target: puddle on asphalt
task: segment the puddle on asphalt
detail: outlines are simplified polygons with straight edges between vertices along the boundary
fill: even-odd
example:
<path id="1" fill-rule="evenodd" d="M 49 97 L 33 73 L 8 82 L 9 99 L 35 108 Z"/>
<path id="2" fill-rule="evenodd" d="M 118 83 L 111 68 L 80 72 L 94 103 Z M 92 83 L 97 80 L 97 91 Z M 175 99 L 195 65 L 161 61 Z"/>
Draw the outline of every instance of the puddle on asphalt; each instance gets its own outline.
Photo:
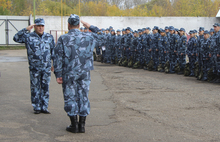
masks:
<path id="1" fill-rule="evenodd" d="M 27 62 L 27 60 L 28 62 L 27 57 L 14 57 L 4 56 L 0 56 L 0 62 Z"/>

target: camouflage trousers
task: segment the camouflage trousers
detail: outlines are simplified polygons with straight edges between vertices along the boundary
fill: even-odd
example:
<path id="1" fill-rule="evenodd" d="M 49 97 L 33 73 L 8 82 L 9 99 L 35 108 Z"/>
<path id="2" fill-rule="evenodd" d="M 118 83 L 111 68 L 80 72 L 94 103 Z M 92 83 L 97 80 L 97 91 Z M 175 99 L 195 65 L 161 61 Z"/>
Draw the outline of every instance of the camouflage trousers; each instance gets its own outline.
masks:
<path id="1" fill-rule="evenodd" d="M 74 79 L 69 79 L 64 77 L 62 87 L 63 87 L 64 103 L 64 109 L 66 112 L 68 116 L 75 116 L 73 115 L 85 116 L 89 115 L 90 111 L 90 103 L 88 98 L 90 83 L 91 81 L 90 76 L 90 72 L 84 72 L 86 73 L 76 74 L 74 77 Z"/>
<path id="2" fill-rule="evenodd" d="M 152 58 L 154 62 L 154 69 L 156 69 L 159 64 L 159 51 L 157 51 L 154 49 L 153 51 L 152 49 L 151 55 L 152 53 Z"/>
<path id="3" fill-rule="evenodd" d="M 203 60 L 202 67 L 203 71 L 202 69 L 203 73 L 203 78 L 206 78 L 206 80 L 208 76 L 208 72 L 211 68 L 211 62 L 209 58 L 209 60 L 203 59 L 202 62 Z"/>
<path id="4" fill-rule="evenodd" d="M 118 49 L 117 55 L 118 59 L 118 60 L 123 57 L 122 54 L 122 49 Z"/>
<path id="5" fill-rule="evenodd" d="M 189 64 L 190 66 L 189 67 L 192 75 L 194 75 L 194 71 L 196 59 L 196 56 L 189 56 Z"/>
<path id="6" fill-rule="evenodd" d="M 38 110 L 47 110 L 49 102 L 49 87 L 51 76 L 51 74 L 50 69 L 52 68 L 48 68 L 44 70 L 30 70 L 30 80 L 31 96 L 31 100 L 33 108 L 35 111 Z"/>
<path id="7" fill-rule="evenodd" d="M 151 58 L 151 51 L 150 53 L 148 48 L 146 51 L 145 49 L 145 63 L 146 65 L 150 62 Z"/>
<path id="8" fill-rule="evenodd" d="M 100 50 L 101 50 L 97 45 L 96 50 L 96 55 L 100 55 L 101 54 Z"/>
<path id="9" fill-rule="evenodd" d="M 184 54 L 185 55 L 180 55 L 178 56 L 179 60 L 178 60 L 180 65 L 180 69 L 183 70 L 184 70 L 186 62 L 186 55 Z"/>

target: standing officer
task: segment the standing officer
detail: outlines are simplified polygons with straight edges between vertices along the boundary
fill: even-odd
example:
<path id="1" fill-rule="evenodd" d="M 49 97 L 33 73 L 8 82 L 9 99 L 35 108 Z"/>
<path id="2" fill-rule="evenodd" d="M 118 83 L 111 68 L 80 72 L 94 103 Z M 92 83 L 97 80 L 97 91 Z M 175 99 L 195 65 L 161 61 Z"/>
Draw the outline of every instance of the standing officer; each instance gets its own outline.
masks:
<path id="1" fill-rule="evenodd" d="M 159 51 L 158 42 L 160 39 L 160 34 L 158 32 L 159 28 L 156 26 L 155 25 L 153 29 L 152 42 L 152 48 L 153 46 L 152 50 L 151 54 L 152 52 L 152 56 L 154 63 L 154 70 L 156 71 L 159 64 Z"/>
<path id="2" fill-rule="evenodd" d="M 198 76 L 201 71 L 201 69 L 203 61 L 202 57 L 200 53 L 201 45 L 204 39 L 204 27 L 200 27 L 199 30 L 199 35 L 197 40 L 198 44 L 197 51 L 196 57 L 197 55 L 197 62 L 198 66 L 197 64 L 198 68 L 196 70 L 195 68 L 196 75 L 194 76 L 198 77 Z"/>
<path id="3" fill-rule="evenodd" d="M 140 67 L 140 59 L 141 51 L 137 48 L 141 47 L 137 44 L 139 44 L 138 33 L 138 31 L 134 31 L 134 37 L 132 41 L 132 48 L 134 51 L 134 56 L 133 63 L 134 61 L 133 69 L 136 69 Z"/>
<path id="4" fill-rule="evenodd" d="M 124 51 L 125 49 L 125 54 L 126 58 L 123 63 L 123 66 L 127 66 L 127 64 L 130 58 L 131 54 L 130 49 L 132 44 L 133 34 L 131 32 L 132 29 L 129 27 L 126 28 L 126 34 L 127 32 L 125 39 L 125 46 Z"/>
<path id="5" fill-rule="evenodd" d="M 178 51 L 178 57 L 180 72 L 179 70 L 178 74 L 183 74 L 184 69 L 186 62 L 186 53 L 185 55 L 187 41 L 187 37 L 185 35 L 185 30 L 186 29 L 182 28 L 179 30 L 180 36 L 180 38 L 179 39 L 177 51 Z"/>
<path id="6" fill-rule="evenodd" d="M 151 29 L 152 28 L 148 27 L 146 29 L 146 34 L 145 39 L 146 45 L 144 49 L 145 57 L 145 64 L 144 69 L 147 70 L 147 67 L 151 59 L 151 54 L 152 48 L 151 50 L 152 44 L 151 34 L 150 33 Z"/>
<path id="7" fill-rule="evenodd" d="M 51 77 L 51 60 L 54 56 L 53 55 L 53 50 L 55 46 L 55 44 L 53 36 L 49 34 L 44 32 L 44 27 L 45 23 L 43 18 L 39 18 L 35 20 L 35 24 L 23 29 L 16 34 L 15 35 L 13 39 L 16 42 L 21 43 L 25 43 L 27 50 L 27 52 L 29 64 L 30 82 L 31 86 L 31 99 L 33 108 L 35 112 L 35 114 L 44 113 L 50 114 L 49 113 L 48 109 L 49 97 L 49 85 Z M 34 27 L 35 31 L 30 33 L 27 31 L 29 31 Z"/>
<path id="8" fill-rule="evenodd" d="M 69 32 L 66 34 L 59 37 L 57 45 L 54 50 L 55 51 L 54 68 L 54 72 L 58 83 L 62 85 L 64 97 L 64 103 L 65 101 L 64 109 L 69 117 L 71 121 L 71 125 L 66 128 L 67 131 L 74 133 L 85 133 L 85 125 L 86 117 L 90 112 L 90 103 L 88 97 L 89 89 L 91 80 L 90 75 L 90 70 L 94 70 L 93 63 L 93 51 L 95 47 L 95 41 L 94 37 L 99 30 L 97 27 L 91 26 L 87 23 L 81 21 L 85 27 L 90 29 L 93 33 L 83 33 L 78 30 L 80 24 L 80 20 L 78 15 L 72 14 L 68 20 L 68 26 Z M 77 115 L 79 115 L 79 121 L 78 123 Z"/>
<path id="9" fill-rule="evenodd" d="M 121 34 L 121 30 L 118 29 L 117 31 L 116 42 L 116 54 L 117 58 L 116 59 L 116 64 L 117 64 L 119 60 L 122 56 L 122 52 L 121 43 L 121 38 L 122 38 Z"/>
<path id="10" fill-rule="evenodd" d="M 137 51 L 136 52 L 138 56 L 137 58 L 140 58 L 138 59 L 140 62 L 140 68 L 143 68 L 144 64 L 144 57 L 143 59 L 144 55 L 145 42 L 145 38 L 144 29 L 138 29 L 139 34 L 138 43 Z"/>
<path id="11" fill-rule="evenodd" d="M 160 72 L 164 72 L 164 66 L 166 62 L 166 56 L 167 52 L 166 52 L 168 48 L 168 39 L 166 35 L 165 30 L 161 29 L 160 30 L 160 35 L 159 39 L 160 39 L 158 43 L 159 52 L 160 56 L 159 56 L 160 58 L 159 59 L 160 65 L 158 67 L 158 71 Z"/>
<path id="12" fill-rule="evenodd" d="M 109 48 L 111 52 L 110 53 L 110 58 L 111 64 L 114 64 L 115 62 L 115 51 L 116 47 L 115 49 L 116 39 L 115 31 L 113 28 L 111 31 L 111 36 L 109 38 Z"/>
<path id="13" fill-rule="evenodd" d="M 99 35 L 100 41 L 100 45 L 102 53 L 101 60 L 101 62 L 102 64 L 105 57 L 105 29 L 102 29 L 102 33 Z"/>
<path id="14" fill-rule="evenodd" d="M 111 56 L 111 52 L 109 44 L 110 46 L 110 39 L 111 35 L 108 28 L 107 30 L 106 28 L 106 33 L 105 38 L 106 42 L 105 45 L 106 49 L 106 53 L 105 57 L 106 59 L 106 63 L 110 63 L 111 62 L 110 58 Z"/>
<path id="15" fill-rule="evenodd" d="M 170 33 L 170 35 L 168 41 L 169 39 L 169 53 L 170 69 L 170 73 L 174 73 L 174 68 L 177 62 L 177 56 L 176 52 L 177 54 L 178 39 L 177 35 L 175 34 L 175 30 L 173 26 L 171 26 L 169 27 Z"/>
<path id="16" fill-rule="evenodd" d="M 203 73 L 202 77 L 200 74 L 199 77 L 201 77 L 202 81 L 207 81 L 208 77 L 207 78 L 208 74 L 208 70 L 209 71 L 211 67 L 211 63 L 210 59 L 211 55 L 211 41 L 209 37 L 209 31 L 205 30 L 207 31 L 204 31 L 204 38 L 200 44 L 201 48 L 200 46 L 200 54 L 202 61 L 201 68 L 202 66 L 202 75 Z"/>
<path id="17" fill-rule="evenodd" d="M 220 46 L 220 24 L 216 23 L 212 26 L 214 27 L 214 31 L 215 31 L 213 36 L 212 37 L 212 46 L 211 46 L 213 54 L 212 52 L 212 54 L 214 61 L 214 72 L 215 78 L 212 82 L 216 83 L 220 83 L 220 48 L 219 50 Z"/>
<path id="18" fill-rule="evenodd" d="M 190 72 L 191 72 L 189 76 L 192 76 L 190 77 L 194 76 L 194 69 L 195 65 L 194 64 L 196 60 L 196 56 L 197 48 L 198 45 L 196 44 L 198 44 L 196 39 L 195 36 L 195 32 L 196 31 L 192 30 L 188 33 L 190 34 L 190 38 L 187 44 L 187 47 L 186 54 L 189 58 L 189 64 Z"/>
<path id="19" fill-rule="evenodd" d="M 122 55 L 120 59 L 119 58 L 119 62 L 118 65 L 121 66 L 122 66 L 123 63 L 126 58 L 125 55 L 125 47 L 126 37 L 126 33 L 125 29 L 122 29 L 122 33 L 121 42 L 121 47 L 120 47 L 122 54 L 120 55 Z"/>

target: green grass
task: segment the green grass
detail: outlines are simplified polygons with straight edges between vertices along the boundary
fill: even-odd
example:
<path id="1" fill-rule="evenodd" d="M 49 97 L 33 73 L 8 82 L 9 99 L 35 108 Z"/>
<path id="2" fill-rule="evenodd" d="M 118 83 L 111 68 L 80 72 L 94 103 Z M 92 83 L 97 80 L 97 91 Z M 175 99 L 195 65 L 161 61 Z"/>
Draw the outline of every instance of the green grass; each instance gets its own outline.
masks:
<path id="1" fill-rule="evenodd" d="M 0 46 L 0 50 L 17 50 L 26 49 L 26 47 L 24 46 Z"/>

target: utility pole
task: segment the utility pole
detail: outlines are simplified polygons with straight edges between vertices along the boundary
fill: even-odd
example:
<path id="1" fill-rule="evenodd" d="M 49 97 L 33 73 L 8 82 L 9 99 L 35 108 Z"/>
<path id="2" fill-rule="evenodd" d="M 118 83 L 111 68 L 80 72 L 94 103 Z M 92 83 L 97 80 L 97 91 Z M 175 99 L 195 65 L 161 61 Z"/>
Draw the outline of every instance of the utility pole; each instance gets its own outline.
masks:
<path id="1" fill-rule="evenodd" d="M 35 22 L 35 0 L 33 0 L 33 10 L 34 20 Z"/>
<path id="2" fill-rule="evenodd" d="M 79 1 L 79 17 L 80 15 L 80 0 Z"/>
<path id="3" fill-rule="evenodd" d="M 61 34 L 63 34 L 63 7 L 62 0 L 61 1 Z"/>

